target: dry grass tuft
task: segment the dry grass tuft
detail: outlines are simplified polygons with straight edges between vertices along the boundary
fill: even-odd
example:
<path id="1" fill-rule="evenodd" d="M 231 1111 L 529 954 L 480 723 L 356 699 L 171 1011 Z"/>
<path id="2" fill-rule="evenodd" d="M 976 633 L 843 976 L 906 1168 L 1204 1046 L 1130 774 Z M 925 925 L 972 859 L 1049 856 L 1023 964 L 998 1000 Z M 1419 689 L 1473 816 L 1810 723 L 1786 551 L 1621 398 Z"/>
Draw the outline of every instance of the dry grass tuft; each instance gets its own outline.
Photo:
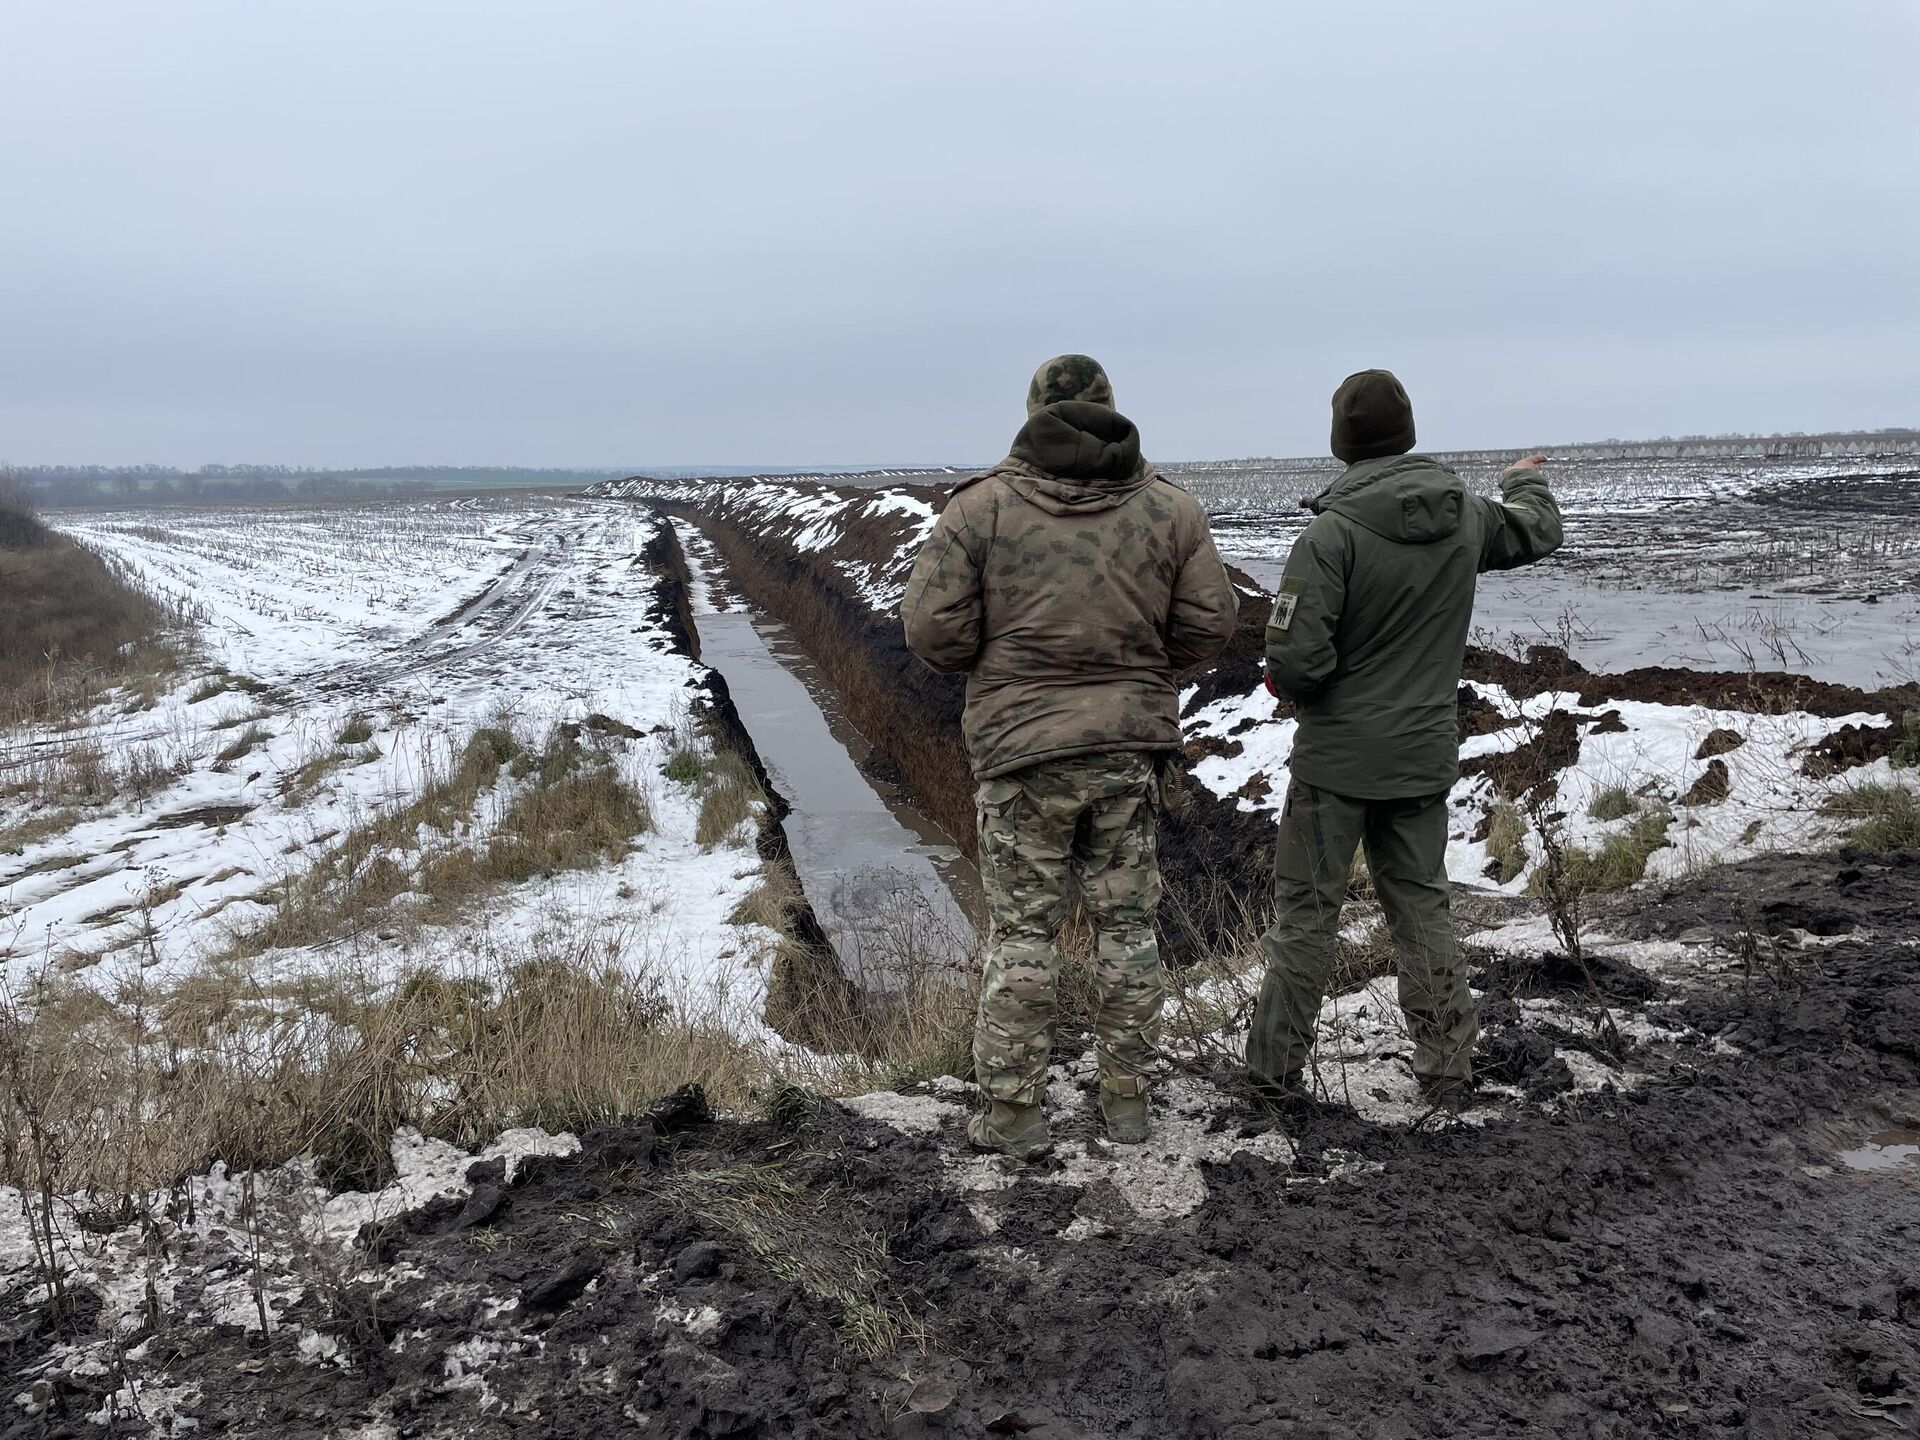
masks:
<path id="1" fill-rule="evenodd" d="M 728 840 L 767 803 L 765 793 L 748 765 L 739 755 L 722 750 L 707 764 L 702 783 L 702 799 L 696 825 L 696 842 L 705 849 Z"/>
<path id="2" fill-rule="evenodd" d="M 681 1172 L 669 1178 L 665 1194 L 684 1214 L 733 1238 L 781 1281 L 840 1308 L 842 1341 L 864 1357 L 879 1357 L 924 1330 L 907 1299 L 888 1277 L 886 1240 L 862 1221 L 860 1196 L 851 1192 L 822 1191 L 795 1179 L 789 1164 L 742 1164 L 719 1170 Z"/>
<path id="3" fill-rule="evenodd" d="M 268 743 L 273 736 L 256 724 L 249 724 L 244 732 L 219 750 L 215 757 L 215 766 L 225 767 L 243 758 L 258 746 Z"/>
<path id="4" fill-rule="evenodd" d="M 792 868 L 788 865 L 768 863 L 754 889 L 738 902 L 729 916 L 729 922 L 736 925 L 757 925 L 782 937 L 792 936 L 794 923 L 804 904 L 804 897 Z"/>
<path id="5" fill-rule="evenodd" d="M 116 687 L 125 687 L 132 708 L 148 708 L 182 661 L 177 649 L 160 637 L 162 631 L 182 620 L 96 553 L 49 529 L 33 512 L 18 487 L 0 483 L 0 595 L 6 596 L 6 624 L 0 627 L 0 728 L 55 721 L 100 703 Z"/>
<path id="6" fill-rule="evenodd" d="M 318 944 L 362 933 L 382 920 L 386 906 L 405 893 L 420 897 L 407 921 L 448 919 L 489 890 L 619 858 L 652 823 L 644 798 L 617 770 L 611 751 L 583 744 L 577 728 L 558 727 L 539 751 L 531 750 L 506 722 L 478 726 L 436 776 L 411 801 L 386 807 L 352 827 L 321 859 L 272 893 L 273 915 L 234 942 L 235 954 Z M 496 815 L 480 814 L 483 798 L 507 784 Z M 304 767 L 341 764 L 352 752 L 333 751 Z"/>
<path id="7" fill-rule="evenodd" d="M 1610 822 L 1626 818 L 1638 810 L 1639 804 L 1632 792 L 1621 786 L 1610 786 L 1599 791 L 1590 803 L 1588 811 L 1590 818 L 1602 822 Z"/>
<path id="8" fill-rule="evenodd" d="M 1640 880 L 1653 853 L 1669 844 L 1667 836 L 1673 822 L 1672 810 L 1664 803 L 1658 803 L 1642 807 L 1636 805 L 1637 817 L 1622 831 L 1609 835 L 1597 849 L 1590 850 L 1577 846 L 1565 846 L 1563 862 L 1565 886 L 1582 893 L 1604 892 L 1624 890 Z M 1536 896 L 1544 896 L 1544 881 L 1538 876 L 1528 892 Z"/>
<path id="9" fill-rule="evenodd" d="M 267 983 L 240 964 L 215 967 L 168 991 L 132 987 L 111 999 L 85 987 L 43 983 L 30 1006 L 0 996 L 0 1181 L 29 1189 L 131 1195 L 165 1187 L 220 1160 L 237 1170 L 267 1168 L 309 1154 L 329 1181 L 365 1188 L 385 1183 L 393 1134 L 402 1124 L 471 1147 L 516 1124 L 578 1129 L 642 1111 L 653 1099 L 694 1078 L 722 1105 L 745 1106 L 768 1072 L 767 1056 L 719 1024 L 670 1006 L 650 976 L 621 968 L 591 943 L 569 954 L 479 957 L 465 975 L 414 972 L 389 985 L 347 967 Z"/>
<path id="10" fill-rule="evenodd" d="M 1903 784 L 1861 783 L 1842 790 L 1826 801 L 1826 814 L 1852 822 L 1844 832 L 1847 839 L 1868 849 L 1884 852 L 1920 847 L 1920 793 Z"/>
<path id="11" fill-rule="evenodd" d="M 0 854 L 21 854 L 26 847 L 65 833 L 81 818 L 80 812 L 70 808 L 54 808 L 39 812 L 0 830 Z"/>
<path id="12" fill-rule="evenodd" d="M 1493 867 L 1493 878 L 1503 885 L 1511 882 L 1525 870 L 1529 859 L 1526 846 L 1527 825 L 1522 813 L 1512 800 L 1503 798 L 1489 812 L 1487 833 L 1485 842 Z"/>
<path id="13" fill-rule="evenodd" d="M 1920 711 L 1908 711 L 1901 718 L 1901 738 L 1890 754 L 1890 764 L 1895 769 L 1920 768 Z"/>
<path id="14" fill-rule="evenodd" d="M 115 758 L 85 734 L 66 737 L 60 745 L 34 752 L 0 773 L 0 799 L 23 799 L 32 808 L 48 807 L 56 811 L 98 806 L 123 798 L 144 803 L 191 769 L 196 752 L 192 744 L 149 742 L 133 745 Z"/>
<path id="15" fill-rule="evenodd" d="M 691 743 L 683 743 L 677 746 L 663 768 L 666 778 L 680 784 L 697 784 L 706 773 L 707 765 L 705 759 Z"/>

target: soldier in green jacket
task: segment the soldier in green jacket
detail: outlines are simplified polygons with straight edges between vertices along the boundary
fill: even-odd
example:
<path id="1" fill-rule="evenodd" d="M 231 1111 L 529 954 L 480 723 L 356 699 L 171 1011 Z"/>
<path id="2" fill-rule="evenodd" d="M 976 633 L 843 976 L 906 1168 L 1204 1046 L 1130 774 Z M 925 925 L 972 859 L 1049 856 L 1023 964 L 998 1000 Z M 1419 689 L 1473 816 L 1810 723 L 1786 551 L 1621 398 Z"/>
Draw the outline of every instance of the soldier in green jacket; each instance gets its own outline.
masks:
<path id="1" fill-rule="evenodd" d="M 1160 759 L 1181 744 L 1175 673 L 1214 659 L 1232 635 L 1238 602 L 1199 504 L 1143 460 L 1137 428 L 1115 410 L 1107 375 L 1087 356 L 1066 355 L 1043 364 L 1028 391 L 1028 418 L 1005 461 L 957 486 L 914 566 L 902 607 L 907 644 L 932 669 L 968 675 L 963 730 L 978 791 L 979 857 L 992 930 L 974 1043 L 975 1073 L 990 1105 L 968 1128 L 973 1145 L 1026 1157 L 1050 1142 L 1043 1108 L 1059 961 L 1055 935 L 1076 893 L 1096 931 L 1095 978 L 1100 997 L 1095 1029 L 1103 1113 L 1111 1140 L 1135 1144 L 1148 1138 L 1147 1075 L 1156 1053 L 1164 985 L 1153 927 L 1160 886 L 1156 849 Z"/>
<path id="2" fill-rule="evenodd" d="M 1275 858 L 1276 919 L 1260 940 L 1267 966 L 1248 1041 L 1248 1065 L 1263 1092 L 1279 1097 L 1304 1093 L 1303 1074 L 1325 990 L 1353 858 L 1361 844 L 1399 957 L 1398 993 L 1414 1044 L 1413 1072 L 1434 1102 L 1458 1106 L 1470 1088 L 1477 1019 L 1452 927 L 1445 859 L 1449 822 L 1446 797 L 1459 775 L 1457 698 L 1478 573 L 1527 565 L 1553 552 L 1563 540 L 1559 510 L 1538 469 L 1545 457 L 1536 454 L 1507 468 L 1500 501 L 1469 493 L 1458 476 L 1431 458 L 1411 453 L 1416 435 L 1407 393 L 1390 372 L 1368 369 L 1347 378 L 1333 396 L 1332 452 L 1349 467 L 1326 491 L 1304 503 L 1315 515 L 1293 547 L 1276 596 L 1264 646 L 1268 685 L 1295 703 L 1299 722 Z"/>

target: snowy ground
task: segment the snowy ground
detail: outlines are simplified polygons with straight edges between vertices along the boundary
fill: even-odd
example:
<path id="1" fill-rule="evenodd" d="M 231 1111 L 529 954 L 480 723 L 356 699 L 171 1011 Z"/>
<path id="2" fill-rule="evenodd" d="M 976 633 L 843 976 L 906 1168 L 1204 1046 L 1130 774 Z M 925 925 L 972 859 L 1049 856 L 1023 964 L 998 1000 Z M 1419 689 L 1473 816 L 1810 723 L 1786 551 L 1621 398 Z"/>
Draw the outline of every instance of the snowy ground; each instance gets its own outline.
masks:
<path id="1" fill-rule="evenodd" d="M 1812 459 L 1565 461 L 1547 467 L 1567 517 L 1568 544 L 1541 566 L 1483 578 L 1476 640 L 1502 651 L 1515 642 L 1565 644 L 1576 658 L 1606 670 L 1662 666 L 1740 673 L 1784 671 L 1873 691 L 1920 676 L 1920 543 L 1913 539 L 1910 511 L 1920 507 L 1920 484 L 1897 456 Z M 1829 843 L 1840 827 L 1822 811 L 1838 789 L 1896 779 L 1883 759 L 1836 775 L 1809 773 L 1809 749 L 1847 726 L 1887 727 L 1891 717 L 1877 710 L 1830 717 L 1763 704 L 1768 713 L 1629 701 L 1584 707 L 1569 696 L 1517 697 L 1482 683 L 1478 697 L 1506 722 L 1466 741 L 1463 759 L 1484 759 L 1529 743 L 1550 708 L 1577 721 L 1576 753 L 1555 796 L 1564 841 L 1589 850 L 1664 811 L 1672 821 L 1646 872 L 1661 878 L 1757 853 Z M 829 569 L 880 614 L 890 613 L 941 498 L 926 485 L 785 477 L 752 480 L 612 481 L 595 488 L 610 498 L 657 496 L 715 514 Z M 1170 467 L 1210 506 L 1224 553 L 1270 583 L 1304 520 L 1296 500 L 1332 478 L 1330 462 Z M 1294 729 L 1263 691 L 1219 699 L 1186 717 L 1187 738 L 1210 753 L 1193 766 L 1197 783 L 1248 812 L 1277 815 L 1284 801 Z M 1488 817 L 1501 800 L 1492 779 L 1476 774 L 1455 787 L 1450 871 L 1457 882 L 1521 893 L 1541 852 L 1537 833 L 1523 837 L 1526 864 L 1504 881 L 1490 875 Z M 1588 813 L 1610 791 L 1631 795 L 1633 812 L 1608 819 Z M 1725 769 L 1725 797 L 1701 796 L 1695 785 Z M 1476 489 L 1491 489 L 1495 473 L 1463 472 Z"/>
<path id="2" fill-rule="evenodd" d="M 1567 518 L 1567 544 L 1544 565 L 1482 578 L 1476 612 L 1476 640 L 1498 648 L 1512 641 L 1563 644 L 1589 668 L 1612 670 L 1649 666 L 1792 672 L 1870 689 L 1920 680 L 1920 544 L 1909 521 L 1920 500 L 1920 485 L 1897 457 L 1793 461 L 1553 461 L 1546 470 Z M 641 478 L 604 482 L 594 493 L 614 498 L 649 495 L 698 506 L 834 567 L 877 614 L 892 613 L 951 475 L 753 478 L 663 482 Z M 1308 518 L 1297 502 L 1335 478 L 1332 462 L 1251 462 L 1228 466 L 1184 465 L 1165 468 L 1208 506 L 1221 554 L 1269 590 L 1277 583 L 1289 549 Z M 1497 494 L 1496 475 L 1491 470 L 1462 472 L 1475 490 Z"/>
<path id="3" fill-rule="evenodd" d="M 1654 851 L 1646 871 L 1651 877 L 1669 877 L 1767 851 L 1809 849 L 1836 840 L 1840 825 L 1821 811 L 1842 787 L 1898 780 L 1885 759 L 1855 768 L 1841 778 L 1809 776 L 1804 765 L 1810 746 L 1849 725 L 1886 726 L 1890 717 L 1869 711 L 1828 718 L 1794 710 L 1777 714 L 1625 701 L 1583 707 L 1572 694 L 1549 692 L 1520 699 L 1487 682 L 1469 686 L 1506 721 L 1502 728 L 1468 738 L 1462 745 L 1463 763 L 1509 751 L 1534 739 L 1549 710 L 1569 715 L 1580 722 L 1577 759 L 1560 774 L 1553 809 L 1564 817 L 1560 833 L 1567 843 L 1591 850 L 1663 806 L 1673 817 L 1665 848 Z M 1284 807 L 1296 721 L 1276 718 L 1273 698 L 1260 690 L 1210 703 L 1185 719 L 1188 738 L 1212 740 L 1216 751 L 1192 765 L 1194 780 L 1243 810 L 1278 817 Z M 1503 884 L 1492 879 L 1486 820 L 1501 799 L 1492 780 L 1484 774 L 1463 776 L 1448 800 L 1456 818 L 1448 853 L 1449 876 L 1458 884 L 1524 894 L 1542 847 L 1536 832 L 1523 836 L 1528 865 Z M 1726 798 L 1710 803 L 1682 804 L 1716 760 L 1727 769 Z M 1635 801 L 1632 812 L 1604 820 L 1589 813 L 1599 796 L 1623 790 Z M 1702 758 L 1703 743 L 1717 732 L 1740 738 L 1732 749 Z"/>
<path id="4" fill-rule="evenodd" d="M 640 554 L 655 522 L 635 507 L 505 494 L 476 500 L 96 516 L 68 528 L 197 611 L 203 656 L 152 709 L 122 715 L 105 706 L 83 731 L 13 736 L 0 761 L 16 777 L 90 742 L 115 766 L 155 758 L 165 777 L 151 796 L 73 810 L 70 824 L 0 856 L 0 978 L 18 995 L 49 971 L 110 991 L 134 973 L 167 980 L 188 972 L 262 915 L 264 887 L 307 866 L 355 821 L 408 799 L 448 764 L 476 725 L 504 716 L 536 740 L 557 723 L 599 712 L 638 732 L 618 763 L 647 800 L 654 824 L 622 862 L 498 894 L 457 926 L 389 944 L 362 935 L 357 954 L 378 964 L 457 962 L 489 942 L 536 943 L 544 932 L 586 926 L 626 949 L 628 960 L 697 994 L 721 979 L 753 991 L 752 938 L 726 918 L 760 876 L 750 834 L 704 849 L 693 838 L 697 797 L 660 772 L 705 684 L 706 669 L 674 651 Z M 59 810 L 30 794 L 0 801 L 0 832 Z M 336 737 L 357 717 L 371 733 L 344 747 Z M 480 832 L 507 798 L 498 795 L 471 821 Z M 251 730 L 258 741 L 223 763 L 221 752 Z M 758 1015 L 755 995 L 736 993 L 743 1012 Z M 317 957 L 284 954 L 268 962 L 300 965 Z M 216 666 L 237 678 L 210 684 Z"/>
<path id="5" fill-rule="evenodd" d="M 576 1137 L 528 1129 L 508 1131 L 476 1154 L 403 1130 L 391 1145 L 396 1177 L 379 1192 L 329 1191 L 300 1161 L 263 1174 L 230 1175 L 223 1166 L 138 1202 L 143 1219 L 92 1231 L 77 1221 L 87 1197 L 61 1197 L 56 1206 L 63 1288 L 68 1295 L 97 1295 L 103 1302 L 91 1336 L 61 1347 L 42 1373 L 81 1377 L 104 1375 L 123 1358 L 141 1362 L 163 1315 L 167 1326 L 225 1326 L 270 1337 L 283 1335 L 287 1309 L 309 1294 L 391 1286 L 399 1278 L 357 1244 L 365 1227 L 379 1227 L 439 1196 L 468 1194 L 470 1166 L 498 1159 L 506 1182 L 527 1155 L 570 1155 L 580 1148 Z M 108 1427 L 144 1419 L 166 1434 L 196 1429 L 190 1417 L 202 1399 L 197 1388 L 126 1384 L 103 1395 L 91 1422 Z M 0 1188 L 0 1287 L 9 1291 L 40 1274 L 22 1196 Z M 320 1369 L 349 1363 L 336 1336 L 295 1325 L 291 1340 L 304 1360 Z M 32 1384 L 5 1397 L 30 1420 L 45 1412 L 47 1393 Z M 47 1287 L 28 1284 L 22 1305 L 44 1300 Z"/>

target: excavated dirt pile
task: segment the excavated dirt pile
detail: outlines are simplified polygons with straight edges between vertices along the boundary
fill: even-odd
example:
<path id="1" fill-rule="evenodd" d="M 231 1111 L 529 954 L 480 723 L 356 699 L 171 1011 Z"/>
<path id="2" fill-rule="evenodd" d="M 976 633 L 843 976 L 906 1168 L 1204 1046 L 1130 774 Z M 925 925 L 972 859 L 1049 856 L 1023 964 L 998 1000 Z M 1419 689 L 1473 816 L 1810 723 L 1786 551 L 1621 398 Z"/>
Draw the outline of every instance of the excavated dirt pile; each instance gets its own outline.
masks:
<path id="1" fill-rule="evenodd" d="M 386 1293 L 311 1294 L 267 1345 L 237 1329 L 131 1337 L 124 1365 L 176 1393 L 198 1390 L 199 1433 L 458 1435 L 1245 1437 L 1883 1436 L 1911 1431 L 1920 1395 L 1920 1172 L 1852 1172 L 1836 1156 L 1851 1127 L 1913 1126 L 1920 1103 L 1920 855 L 1761 861 L 1624 903 L 1607 926 L 1747 957 L 1730 975 L 1690 980 L 1602 952 L 1593 971 L 1609 998 L 1655 1005 L 1685 1040 L 1639 1053 L 1640 1084 L 1504 1105 L 1488 1123 L 1382 1127 L 1334 1105 L 1276 1117 L 1218 1095 L 1203 1128 L 1163 1115 L 1161 1143 L 1208 1156 L 1184 1205 L 1109 1158 L 1084 1127 L 1031 1169 L 960 1156 L 956 1106 L 933 1094 L 862 1101 L 859 1114 L 795 1091 L 773 1097 L 762 1120 L 714 1120 L 691 1090 L 638 1120 L 586 1137 L 579 1155 L 476 1168 L 471 1194 L 408 1213 L 362 1239 L 388 1267 Z M 1554 1091 L 1548 1057 L 1515 1018 L 1529 997 L 1581 991 L 1572 967 L 1516 954 L 1483 957 L 1490 1063 Z M 4 1435 L 103 1433 L 78 1420 L 124 1377 L 85 1377 Z M 340 1342 L 346 1365 L 314 1363 L 289 1336 L 302 1325 Z"/>

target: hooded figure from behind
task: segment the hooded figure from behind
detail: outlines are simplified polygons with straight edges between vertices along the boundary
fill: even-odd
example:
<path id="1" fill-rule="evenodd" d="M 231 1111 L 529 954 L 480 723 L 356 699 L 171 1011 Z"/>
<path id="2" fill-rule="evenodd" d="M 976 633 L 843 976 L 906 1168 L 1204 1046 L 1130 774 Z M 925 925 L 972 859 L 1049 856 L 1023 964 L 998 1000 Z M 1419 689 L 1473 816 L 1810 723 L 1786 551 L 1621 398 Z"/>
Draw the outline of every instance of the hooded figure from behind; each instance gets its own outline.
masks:
<path id="1" fill-rule="evenodd" d="M 1383 369 L 1348 376 L 1333 396 L 1331 449 L 1348 467 L 1332 485 L 1304 505 L 1314 516 L 1292 548 L 1271 612 L 1264 645 L 1268 686 L 1293 702 L 1299 719 L 1275 860 L 1275 921 L 1260 941 L 1268 966 L 1249 1037 L 1248 1062 L 1258 1081 L 1279 1096 L 1300 1093 L 1355 852 L 1364 843 L 1371 877 L 1399 956 L 1399 996 L 1414 1042 L 1413 1071 L 1432 1099 L 1455 1104 L 1469 1087 L 1477 1023 L 1452 929 L 1445 855 L 1449 829 L 1447 795 L 1460 774 L 1457 698 L 1479 573 L 1531 564 L 1561 545 L 1561 517 L 1533 456 L 1506 470 L 1501 500 L 1470 493 L 1454 471 L 1412 450 L 1416 438 L 1411 404 L 1399 380 Z"/>
<path id="2" fill-rule="evenodd" d="M 1076 891 L 1097 928 L 1096 973 L 1101 1005 L 1095 1028 L 1105 1115 L 1111 1139 L 1134 1144 L 1147 1135 L 1146 1077 L 1156 1052 L 1163 986 L 1152 922 L 1160 891 L 1156 852 L 1160 764 L 1181 743 L 1176 673 L 1211 661 L 1232 636 L 1238 603 L 1199 503 L 1146 464 L 1135 425 L 1112 407 L 1113 391 L 1101 366 L 1085 355 L 1063 355 L 1041 366 L 1028 390 L 1028 418 L 1003 462 L 957 486 L 915 564 L 902 607 L 907 644 L 931 668 L 968 676 L 963 729 L 977 789 L 980 864 L 992 924 L 975 1042 L 975 1068 L 991 1107 L 969 1127 L 974 1144 L 1018 1155 L 1035 1154 L 1049 1141 L 1041 1097 L 1045 1087 L 1059 958 L 1054 938 Z"/>

